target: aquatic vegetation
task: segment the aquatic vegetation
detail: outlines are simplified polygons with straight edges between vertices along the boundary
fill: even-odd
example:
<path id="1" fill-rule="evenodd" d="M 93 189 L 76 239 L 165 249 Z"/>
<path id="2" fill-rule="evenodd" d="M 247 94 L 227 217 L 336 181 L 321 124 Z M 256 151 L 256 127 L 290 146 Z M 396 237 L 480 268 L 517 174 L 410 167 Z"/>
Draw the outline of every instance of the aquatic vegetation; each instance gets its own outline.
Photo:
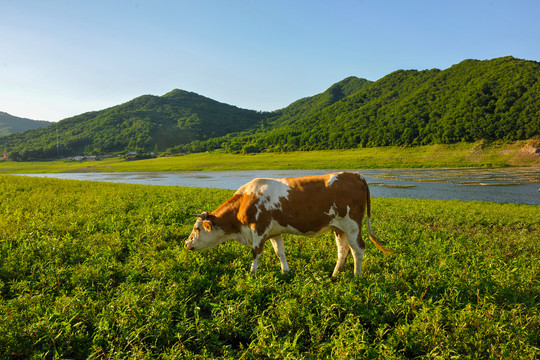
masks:
<path id="1" fill-rule="evenodd" d="M 347 270 L 333 282 L 330 276 L 336 260 L 335 242 L 330 234 L 311 238 L 288 236 L 284 239 L 291 273 L 284 276 L 268 243 L 257 276 L 249 276 L 250 250 L 234 242 L 200 253 L 188 253 L 182 246 L 194 223 L 193 213 L 214 209 L 231 195 L 233 191 L 88 182 L 8 176 L 0 176 L 0 358 L 219 358 L 452 358 L 534 358 L 540 356 L 540 206 L 473 202 L 373 198 L 372 204 L 373 228 L 378 237 L 397 254 L 388 258 L 367 243 L 363 275 L 357 279 Z"/>

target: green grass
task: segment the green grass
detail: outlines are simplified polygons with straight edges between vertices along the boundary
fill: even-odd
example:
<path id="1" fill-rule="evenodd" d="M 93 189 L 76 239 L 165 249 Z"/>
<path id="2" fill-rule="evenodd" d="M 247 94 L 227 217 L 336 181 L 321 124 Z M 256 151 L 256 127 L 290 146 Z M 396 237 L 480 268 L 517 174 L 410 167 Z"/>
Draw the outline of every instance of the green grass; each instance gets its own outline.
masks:
<path id="1" fill-rule="evenodd" d="M 352 276 L 352 258 L 336 281 L 330 278 L 336 259 L 335 243 L 330 234 L 313 238 L 286 236 L 285 243 L 291 274 L 282 276 L 277 258 L 267 244 L 257 276 L 248 275 L 252 252 L 235 242 L 197 253 L 189 253 L 182 248 L 195 219 L 190 214 L 215 208 L 231 195 L 232 191 L 69 181 L 52 179 L 0 176 L 0 359 L 105 358 L 295 358 L 350 358 L 530 359 L 540 357 L 540 210 L 539 206 L 470 202 L 373 198 L 373 229 L 385 245 L 397 253 L 387 258 L 368 242 L 362 277 Z"/>
<path id="2" fill-rule="evenodd" d="M 136 161 L 127 161 L 119 158 L 91 161 L 10 162 L 0 162 L 0 173 L 80 172 L 180 171 L 223 170 L 290 169 L 344 169 L 389 168 L 448 167 L 491 167 L 522 166 L 540 166 L 540 157 L 523 153 L 519 151 L 526 142 L 518 142 L 514 144 L 492 144 L 488 146 L 480 142 L 474 144 L 466 143 L 450 145 L 434 145 L 415 147 L 386 147 L 344 150 L 338 150 L 280 153 L 265 153 L 250 155 L 231 154 L 220 151 Z"/>

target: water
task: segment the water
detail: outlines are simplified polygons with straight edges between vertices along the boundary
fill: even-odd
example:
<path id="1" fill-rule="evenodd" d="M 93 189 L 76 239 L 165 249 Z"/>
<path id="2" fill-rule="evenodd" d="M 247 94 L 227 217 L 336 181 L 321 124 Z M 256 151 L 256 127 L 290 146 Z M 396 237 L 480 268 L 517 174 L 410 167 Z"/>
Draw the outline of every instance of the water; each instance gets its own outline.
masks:
<path id="1" fill-rule="evenodd" d="M 360 170 L 370 185 L 371 195 L 377 197 L 383 197 L 472 200 L 506 203 L 535 204 L 540 206 L 540 168 L 468 169 L 376 169 Z M 249 170 L 247 171 L 177 172 L 110 173 L 71 173 L 49 174 L 24 174 L 28 176 L 35 176 L 66 179 L 129 183 L 136 184 L 235 189 L 256 177 L 276 177 L 299 176 L 330 173 L 334 170 Z"/>

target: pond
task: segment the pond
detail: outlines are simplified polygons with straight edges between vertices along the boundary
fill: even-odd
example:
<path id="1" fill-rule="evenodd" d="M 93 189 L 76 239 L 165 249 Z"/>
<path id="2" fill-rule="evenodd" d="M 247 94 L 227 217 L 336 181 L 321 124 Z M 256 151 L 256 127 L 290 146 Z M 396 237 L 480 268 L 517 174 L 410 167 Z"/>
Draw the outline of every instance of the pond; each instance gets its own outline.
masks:
<path id="1" fill-rule="evenodd" d="M 374 169 L 358 170 L 366 179 L 370 186 L 372 197 L 383 197 L 472 200 L 506 203 L 535 204 L 540 206 L 540 168 L 511 168 L 493 169 L 464 168 L 460 169 Z M 25 176 L 35 176 L 66 179 L 157 185 L 211 188 L 234 189 L 256 177 L 276 177 L 299 176 L 328 173 L 343 170 L 249 170 L 244 171 L 156 172 L 122 173 L 68 173 L 46 174 L 25 174 Z"/>

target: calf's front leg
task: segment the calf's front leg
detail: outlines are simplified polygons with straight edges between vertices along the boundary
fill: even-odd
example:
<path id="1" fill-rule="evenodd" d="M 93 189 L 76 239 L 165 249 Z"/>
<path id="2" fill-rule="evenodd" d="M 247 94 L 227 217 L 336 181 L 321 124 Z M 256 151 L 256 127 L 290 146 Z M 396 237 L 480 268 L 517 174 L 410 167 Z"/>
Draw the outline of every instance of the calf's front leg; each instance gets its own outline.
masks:
<path id="1" fill-rule="evenodd" d="M 251 267 L 251 273 L 254 274 L 257 270 L 260 258 L 261 257 L 265 242 L 263 239 L 254 239 L 253 244 L 252 250 L 253 256 L 253 261 Z"/>

